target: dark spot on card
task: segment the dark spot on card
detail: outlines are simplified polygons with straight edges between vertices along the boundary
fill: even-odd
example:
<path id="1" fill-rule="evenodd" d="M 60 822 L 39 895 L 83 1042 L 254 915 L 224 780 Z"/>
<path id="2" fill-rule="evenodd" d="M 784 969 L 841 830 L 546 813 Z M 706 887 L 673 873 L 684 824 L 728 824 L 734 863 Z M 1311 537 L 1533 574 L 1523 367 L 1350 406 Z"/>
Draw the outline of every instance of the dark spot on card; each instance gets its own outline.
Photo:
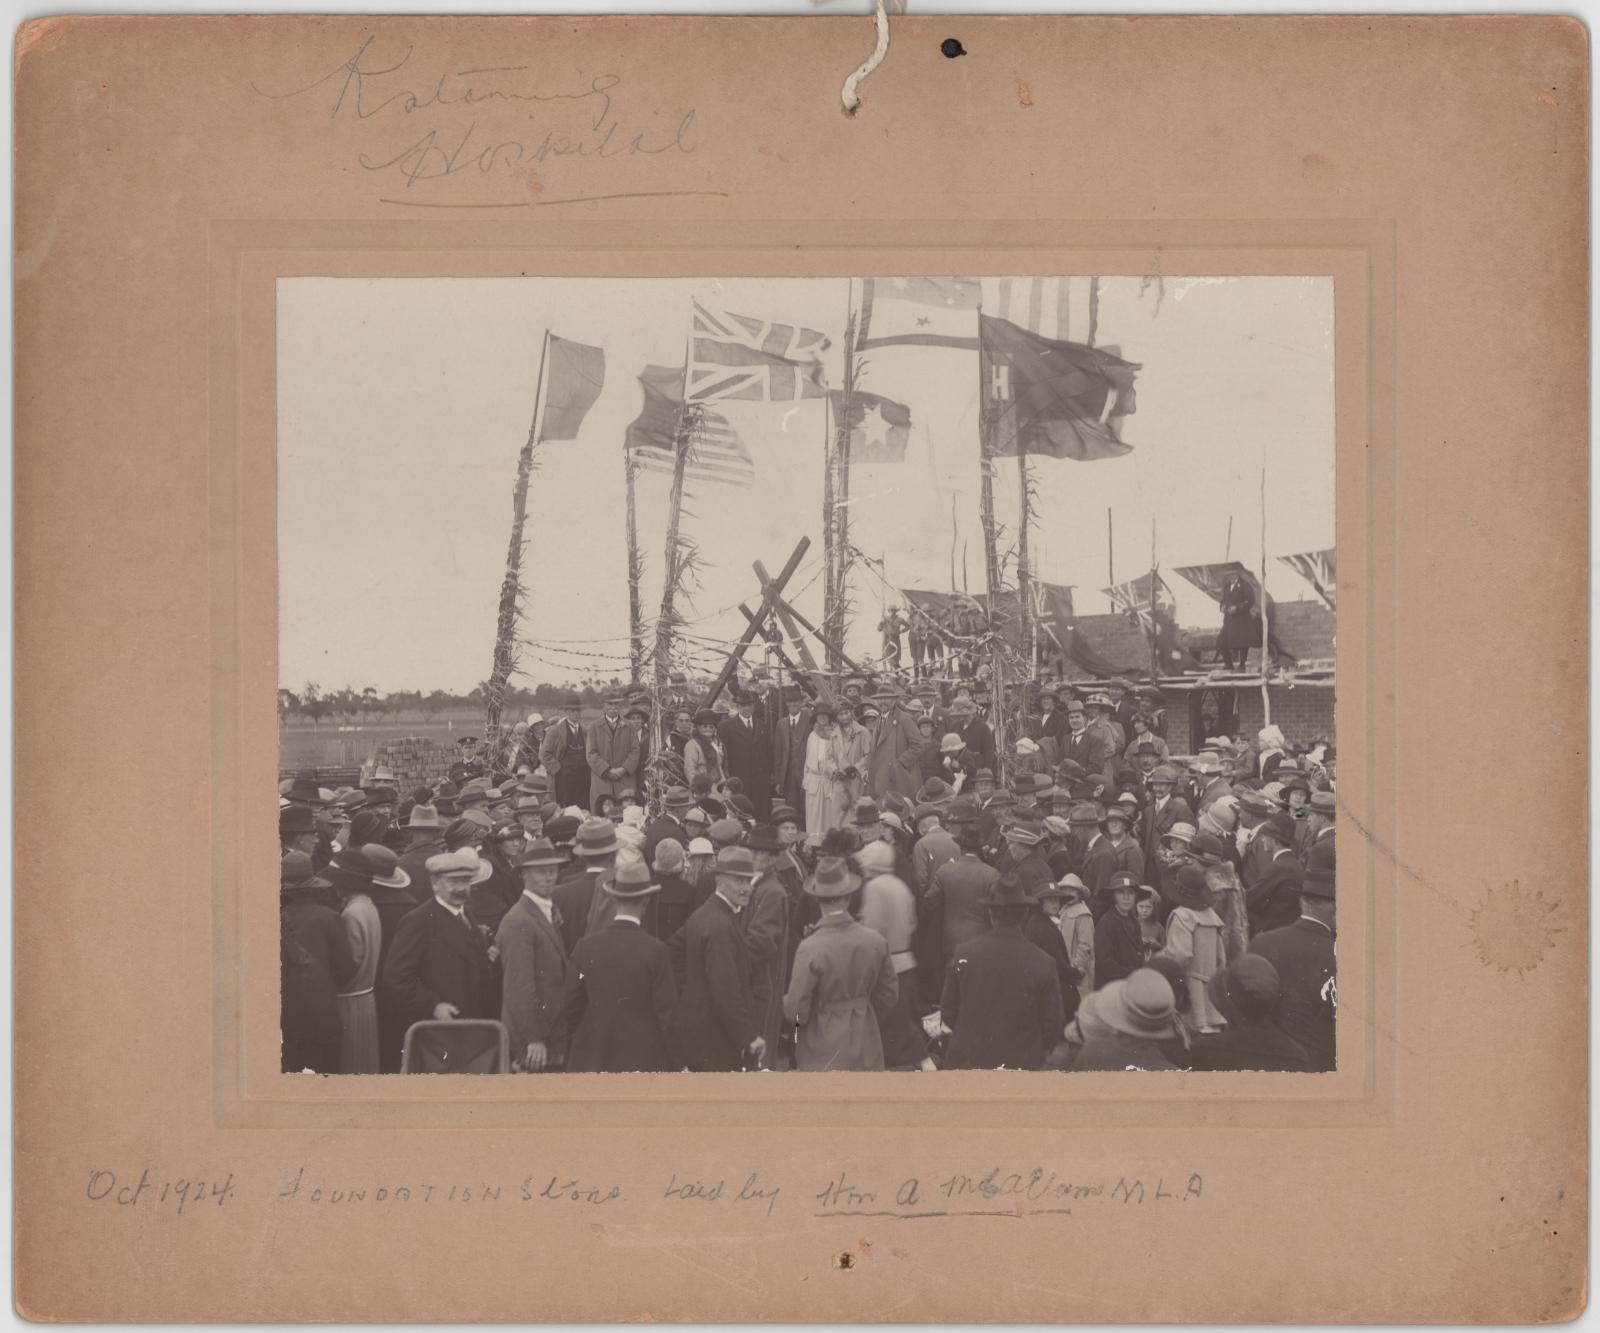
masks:
<path id="1" fill-rule="evenodd" d="M 856 1259 L 850 1251 L 843 1251 L 834 1257 L 833 1268 L 840 1270 L 851 1270 L 855 1265 Z"/>
<path id="2" fill-rule="evenodd" d="M 1483 963 L 1503 973 L 1514 971 L 1526 975 L 1540 965 L 1564 927 L 1557 923 L 1560 902 L 1546 899 L 1541 891 L 1524 890 L 1516 879 L 1509 884 L 1488 891 L 1468 919 L 1478 956 Z"/>
<path id="3" fill-rule="evenodd" d="M 965 48 L 959 40 L 953 37 L 942 40 L 940 50 L 945 57 L 953 59 L 966 54 Z"/>

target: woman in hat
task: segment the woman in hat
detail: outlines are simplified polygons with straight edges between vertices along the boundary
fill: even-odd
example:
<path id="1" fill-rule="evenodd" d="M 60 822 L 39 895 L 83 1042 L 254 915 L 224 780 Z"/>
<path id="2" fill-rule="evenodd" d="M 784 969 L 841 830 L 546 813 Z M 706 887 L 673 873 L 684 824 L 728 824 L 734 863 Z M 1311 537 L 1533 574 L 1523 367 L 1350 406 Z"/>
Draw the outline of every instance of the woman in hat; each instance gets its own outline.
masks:
<path id="1" fill-rule="evenodd" d="M 1096 923 L 1086 901 L 1087 890 L 1079 875 L 1068 872 L 1055 881 L 1057 909 L 1053 917 L 1066 945 L 1068 960 L 1077 976 L 1075 984 L 1076 997 L 1066 1003 L 1075 1010 L 1079 1001 L 1094 990 L 1094 946 Z"/>
<path id="2" fill-rule="evenodd" d="M 843 744 L 834 726 L 834 708 L 829 702 L 819 702 L 814 709 L 812 733 L 807 739 L 803 785 L 806 795 L 806 829 L 808 842 L 817 843 L 828 830 L 839 827 L 846 809 L 847 786 L 841 779 L 845 768 Z"/>
<path id="3" fill-rule="evenodd" d="M 898 996 L 898 984 L 888 945 L 883 936 L 852 918 L 847 907 L 851 896 L 861 884 L 861 876 L 842 858 L 823 857 L 805 890 L 819 901 L 823 912 L 814 930 L 798 945 L 792 977 L 781 1006 L 785 1020 L 796 1028 L 795 1059 L 797 1070 L 884 1070 L 885 1056 L 880 1024 L 892 1017 Z"/>
<path id="4" fill-rule="evenodd" d="M 379 910 L 372 895 L 378 889 L 405 890 L 411 881 L 400 867 L 395 852 L 377 843 L 341 852 L 328 872 L 344 899 L 340 914 L 356 971 L 337 996 L 341 1035 L 341 1073 L 380 1073 L 380 1039 L 375 987 L 382 954 L 383 932 Z"/>
<path id="5" fill-rule="evenodd" d="M 874 729 L 878 722 L 879 710 L 876 705 L 869 701 L 860 703 L 853 709 L 841 709 L 837 722 L 839 742 L 843 809 L 850 810 L 863 794 Z"/>
<path id="6" fill-rule="evenodd" d="M 1143 960 L 1147 962 L 1161 951 L 1166 941 L 1166 930 L 1160 919 L 1161 897 L 1156 889 L 1148 885 L 1140 885 L 1136 897 L 1134 915 L 1139 924 L 1141 939 L 1141 951 Z"/>
<path id="7" fill-rule="evenodd" d="M 1144 963 L 1143 933 L 1134 912 L 1141 884 L 1135 875 L 1124 871 L 1112 876 L 1107 886 L 1112 907 L 1100 918 L 1096 928 L 1094 950 L 1096 991 L 1113 981 L 1125 978 Z"/>
<path id="8" fill-rule="evenodd" d="M 357 970 L 346 932 L 336 913 L 323 902 L 322 895 L 333 888 L 330 881 L 315 875 L 308 852 L 290 851 L 282 857 L 280 867 L 280 921 L 282 1069 L 285 1073 L 311 1072 L 333 1074 L 341 1071 L 341 1036 L 336 994 L 349 985 Z"/>
<path id="9" fill-rule="evenodd" d="M 1155 1071 L 1176 1069 L 1161 1047 L 1175 1036 L 1175 996 L 1167 978 L 1152 968 L 1138 968 L 1125 978 L 1113 981 L 1088 998 L 1084 1006 L 1097 1026 L 1111 1029 L 1111 1035 L 1088 1039 L 1072 1064 L 1074 1072 Z"/>
<path id="10" fill-rule="evenodd" d="M 700 905 L 714 892 L 715 882 L 712 866 L 716 851 L 715 845 L 706 836 L 692 836 L 685 850 L 685 860 L 684 877 L 692 887 L 695 907 Z M 662 938 L 672 938 L 669 932 Z"/>
<path id="11" fill-rule="evenodd" d="M 696 779 L 704 777 L 707 794 L 717 794 L 726 776 L 725 752 L 717 731 L 722 717 L 712 709 L 702 709 L 694 717 L 694 735 L 685 743 L 683 755 L 685 777 L 692 791 L 696 790 Z"/>
<path id="12" fill-rule="evenodd" d="M 918 1015 L 918 978 L 915 946 L 918 917 L 915 898 L 907 882 L 896 872 L 896 852 L 889 842 L 877 839 L 864 845 L 854 859 L 864 881 L 857 916 L 860 922 L 885 938 L 899 988 L 893 1011 L 880 1019 L 885 1067 L 890 1068 L 933 1068 Z"/>

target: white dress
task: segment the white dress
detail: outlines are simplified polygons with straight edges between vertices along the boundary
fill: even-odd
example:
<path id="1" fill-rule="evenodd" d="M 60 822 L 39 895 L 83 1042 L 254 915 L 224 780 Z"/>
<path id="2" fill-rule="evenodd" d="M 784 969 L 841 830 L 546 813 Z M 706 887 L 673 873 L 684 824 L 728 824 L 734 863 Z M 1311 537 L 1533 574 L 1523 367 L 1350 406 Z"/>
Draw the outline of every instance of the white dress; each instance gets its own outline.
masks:
<path id="1" fill-rule="evenodd" d="M 807 739 L 803 785 L 806 795 L 806 820 L 807 840 L 814 844 L 821 841 L 822 834 L 840 826 L 843 817 L 845 793 L 843 786 L 834 780 L 833 774 L 844 766 L 841 740 L 836 730 L 824 736 L 813 730 Z"/>

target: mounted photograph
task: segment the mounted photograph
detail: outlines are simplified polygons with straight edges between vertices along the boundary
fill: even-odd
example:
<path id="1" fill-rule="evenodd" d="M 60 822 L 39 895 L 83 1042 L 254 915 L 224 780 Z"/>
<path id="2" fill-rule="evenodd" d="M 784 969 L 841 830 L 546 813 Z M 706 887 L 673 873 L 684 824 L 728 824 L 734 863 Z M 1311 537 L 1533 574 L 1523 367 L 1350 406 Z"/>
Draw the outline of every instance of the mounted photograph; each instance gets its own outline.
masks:
<path id="1" fill-rule="evenodd" d="M 1329 276 L 854 276 L 811 278 L 278 278 L 276 295 L 281 1067 L 285 1074 L 542 1074 L 976 1070 L 1325 1073 L 1337 1067 L 1334 284 Z"/>

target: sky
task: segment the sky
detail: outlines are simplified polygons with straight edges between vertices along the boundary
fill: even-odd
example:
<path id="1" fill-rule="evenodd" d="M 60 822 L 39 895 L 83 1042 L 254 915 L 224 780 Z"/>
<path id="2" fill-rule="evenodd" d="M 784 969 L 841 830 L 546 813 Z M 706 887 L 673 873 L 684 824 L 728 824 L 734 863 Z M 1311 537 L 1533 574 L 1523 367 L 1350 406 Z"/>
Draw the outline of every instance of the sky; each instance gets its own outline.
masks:
<path id="1" fill-rule="evenodd" d="M 575 440 L 541 443 L 530 489 L 523 582 L 529 589 L 518 685 L 627 673 L 628 621 L 622 437 L 643 401 L 636 375 L 647 364 L 682 365 L 693 297 L 714 308 L 816 328 L 833 340 L 823 362 L 831 385 L 841 382 L 843 331 L 859 279 L 286 278 L 278 281 L 279 684 L 466 691 L 489 675 L 518 454 L 530 431 L 544 331 L 604 350 L 605 384 Z M 1185 625 L 1216 625 L 1216 607 L 1170 568 L 1233 558 L 1259 569 L 1265 465 L 1269 593 L 1279 601 L 1314 595 L 1303 580 L 1272 558 L 1334 545 L 1333 289 L 1321 277 L 1177 278 L 1101 277 L 1094 341 L 1139 364 L 1136 412 L 1122 423 L 1128 456 L 1093 462 L 1030 460 L 1038 495 L 1031 544 L 1037 576 L 1073 586 L 1079 613 L 1108 611 L 1108 508 L 1112 516 L 1111 570 L 1119 582 L 1149 571 L 1152 543 Z M 865 358 L 856 384 L 911 407 L 912 432 L 905 462 L 852 469 L 851 540 L 882 563 L 888 583 L 857 567 L 850 651 L 876 654 L 878 619 L 893 587 L 940 590 L 984 587 L 976 427 L 977 353 L 943 348 L 882 348 Z M 751 489 L 693 486 L 682 527 L 701 552 L 701 579 L 689 605 L 691 668 L 712 669 L 745 624 L 736 604 L 760 597 L 753 560 L 776 574 L 802 536 L 812 543 L 789 589 L 801 612 L 821 620 L 823 402 L 727 404 L 725 414 L 750 447 L 757 476 Z M 659 607 L 669 477 L 643 473 L 636 484 L 645 613 Z M 1045 335 L 1087 340 L 1088 278 L 1046 282 L 1039 326 Z M 997 521 L 1014 534 L 1019 491 L 1016 461 L 1000 459 L 995 484 Z M 1000 280 L 984 278 L 984 309 L 1026 323 L 1025 278 L 1009 284 L 1016 304 L 1002 312 Z"/>

